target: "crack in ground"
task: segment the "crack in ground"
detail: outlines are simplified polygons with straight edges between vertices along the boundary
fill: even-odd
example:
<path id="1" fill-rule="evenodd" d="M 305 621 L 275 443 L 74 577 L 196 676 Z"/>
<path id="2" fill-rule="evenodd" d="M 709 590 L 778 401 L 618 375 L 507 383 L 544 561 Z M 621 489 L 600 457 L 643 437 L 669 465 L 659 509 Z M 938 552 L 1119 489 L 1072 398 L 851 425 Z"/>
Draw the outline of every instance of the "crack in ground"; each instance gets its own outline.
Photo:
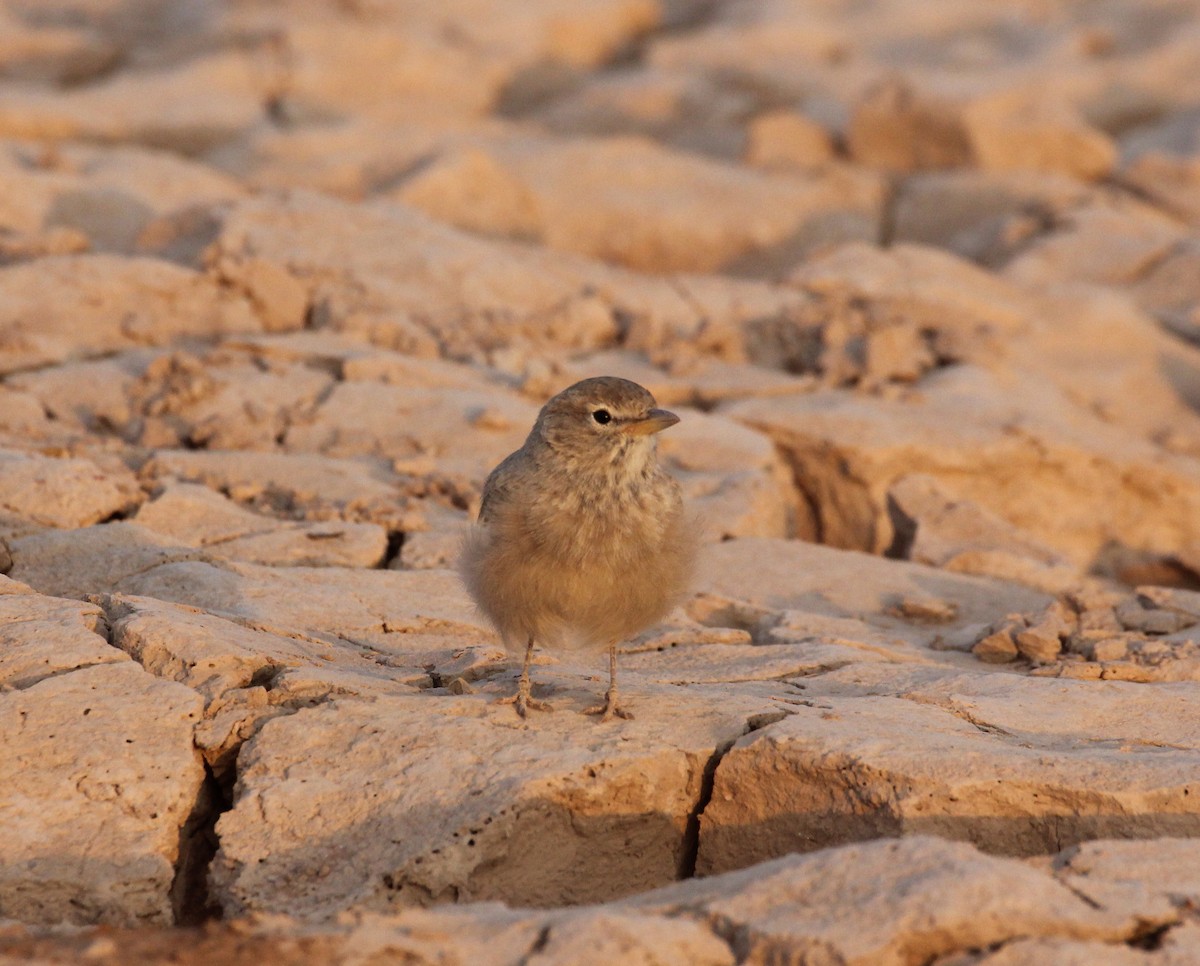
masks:
<path id="1" fill-rule="evenodd" d="M 713 797 L 716 770 L 725 756 L 739 739 L 788 716 L 788 712 L 781 711 L 764 713 L 748 717 L 741 735 L 718 744 L 704 765 L 699 793 L 695 805 L 686 818 L 681 856 L 677 869 L 676 880 L 695 879 L 700 843 L 700 819 Z"/>

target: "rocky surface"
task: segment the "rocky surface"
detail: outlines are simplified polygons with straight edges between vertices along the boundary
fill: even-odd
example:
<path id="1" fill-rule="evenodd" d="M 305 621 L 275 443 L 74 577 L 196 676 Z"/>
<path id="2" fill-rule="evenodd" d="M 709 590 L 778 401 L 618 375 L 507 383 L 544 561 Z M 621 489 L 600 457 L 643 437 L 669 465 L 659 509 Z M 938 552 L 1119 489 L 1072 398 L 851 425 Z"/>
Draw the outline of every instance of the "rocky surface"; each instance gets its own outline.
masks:
<path id="1" fill-rule="evenodd" d="M 514 5 L 119 1 L 46 6 L 0 0 L 0 958 L 0 962 L 936 963 L 1197 963 L 1200 953 L 1200 216 L 1200 8 L 1194 0 L 1043 5 L 555 0 Z M 606 685 L 600 656 L 536 653 L 534 694 L 555 709 L 520 720 L 509 705 L 514 669 L 453 572 L 488 470 L 521 442 L 543 400 L 574 380 L 604 372 L 639 380 L 683 418 L 659 444 L 703 530 L 704 554 L 691 593 L 665 621 L 622 645 L 620 681 L 634 719 L 601 724 L 579 714 Z"/>

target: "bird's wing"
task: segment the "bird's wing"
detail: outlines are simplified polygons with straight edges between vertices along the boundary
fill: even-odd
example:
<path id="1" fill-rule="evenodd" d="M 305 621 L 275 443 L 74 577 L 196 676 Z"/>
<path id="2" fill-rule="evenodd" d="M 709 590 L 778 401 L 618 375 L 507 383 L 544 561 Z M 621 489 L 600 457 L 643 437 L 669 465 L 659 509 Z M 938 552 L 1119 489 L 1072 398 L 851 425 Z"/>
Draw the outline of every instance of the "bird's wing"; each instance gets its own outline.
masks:
<path id="1" fill-rule="evenodd" d="M 478 522 L 487 523 L 498 506 L 513 487 L 517 473 L 518 460 L 522 452 L 518 450 L 507 457 L 490 473 L 483 487 Z"/>

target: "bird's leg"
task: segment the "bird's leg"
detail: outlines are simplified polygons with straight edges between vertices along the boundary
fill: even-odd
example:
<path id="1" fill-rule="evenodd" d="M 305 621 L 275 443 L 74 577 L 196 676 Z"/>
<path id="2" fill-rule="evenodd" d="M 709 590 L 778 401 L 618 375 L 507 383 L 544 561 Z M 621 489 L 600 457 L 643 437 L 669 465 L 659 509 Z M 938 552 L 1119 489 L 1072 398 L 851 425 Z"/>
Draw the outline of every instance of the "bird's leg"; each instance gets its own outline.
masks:
<path id="1" fill-rule="evenodd" d="M 497 703 L 506 704 L 511 703 L 515 705 L 515 709 L 520 717 L 525 718 L 529 709 L 550 711 L 554 709 L 549 704 L 532 698 L 531 691 L 531 680 L 529 671 L 534 645 L 534 637 L 530 635 L 527 642 L 522 670 L 519 680 L 517 693 L 511 697 L 500 699 Z"/>
<path id="2" fill-rule="evenodd" d="M 615 716 L 626 719 L 632 719 L 633 715 L 619 706 L 618 702 L 616 645 L 616 641 L 611 641 L 608 648 L 609 658 L 610 683 L 604 704 L 587 708 L 583 713 L 588 714 L 600 714 L 602 722 L 610 720 Z"/>

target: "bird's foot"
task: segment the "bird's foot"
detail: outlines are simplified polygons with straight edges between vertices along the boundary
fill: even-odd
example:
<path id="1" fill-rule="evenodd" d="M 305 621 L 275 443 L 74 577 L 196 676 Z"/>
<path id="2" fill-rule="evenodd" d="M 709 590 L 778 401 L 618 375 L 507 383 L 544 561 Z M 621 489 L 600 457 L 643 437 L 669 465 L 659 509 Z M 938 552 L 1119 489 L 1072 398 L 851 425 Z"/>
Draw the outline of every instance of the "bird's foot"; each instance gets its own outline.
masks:
<path id="1" fill-rule="evenodd" d="M 528 710 L 547 711 L 554 711 L 553 706 L 547 702 L 535 699 L 528 693 L 519 689 L 516 694 L 509 697 L 497 699 L 494 703 L 499 704 L 513 704 L 518 715 L 522 718 L 527 717 Z"/>
<path id="2" fill-rule="evenodd" d="M 611 689 L 606 694 L 606 699 L 604 705 L 596 705 L 586 709 L 581 713 L 589 715 L 600 715 L 602 723 L 617 717 L 628 720 L 634 718 L 633 714 L 618 705 L 616 692 Z"/>

